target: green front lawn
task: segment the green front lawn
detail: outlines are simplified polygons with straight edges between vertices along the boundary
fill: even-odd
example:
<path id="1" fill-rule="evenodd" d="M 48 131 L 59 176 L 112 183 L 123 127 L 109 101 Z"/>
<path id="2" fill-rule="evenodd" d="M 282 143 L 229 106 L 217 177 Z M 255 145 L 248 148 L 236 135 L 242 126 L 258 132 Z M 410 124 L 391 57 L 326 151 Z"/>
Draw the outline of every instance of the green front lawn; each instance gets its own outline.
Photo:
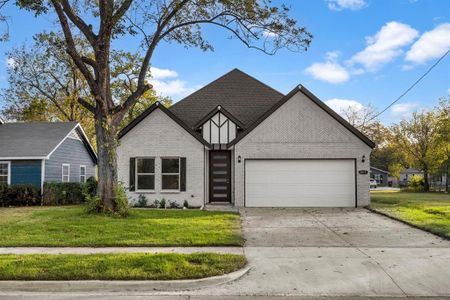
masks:
<path id="1" fill-rule="evenodd" d="M 132 209 L 128 218 L 114 218 L 102 215 L 89 215 L 85 213 L 82 206 L 66 206 L 64 207 L 36 207 L 14 208 L 0 208 L 0 246 L 72 246 L 76 247 L 87 246 L 97 247 L 108 246 L 236 246 L 244 244 L 241 234 L 239 214 L 235 213 L 216 212 L 195 210 L 166 210 Z"/>
<path id="2" fill-rule="evenodd" d="M 0 280 L 160 280 L 193 279 L 221 275 L 235 271 L 245 266 L 246 260 L 244 256 L 240 255 L 206 253 L 184 254 L 158 254 L 128 253 L 124 254 L 65 255 L 0 255 Z"/>
<path id="3" fill-rule="evenodd" d="M 419 227 L 446 238 L 450 238 L 450 194 L 436 193 L 411 193 L 396 191 L 371 191 L 371 208 L 375 210 Z"/>

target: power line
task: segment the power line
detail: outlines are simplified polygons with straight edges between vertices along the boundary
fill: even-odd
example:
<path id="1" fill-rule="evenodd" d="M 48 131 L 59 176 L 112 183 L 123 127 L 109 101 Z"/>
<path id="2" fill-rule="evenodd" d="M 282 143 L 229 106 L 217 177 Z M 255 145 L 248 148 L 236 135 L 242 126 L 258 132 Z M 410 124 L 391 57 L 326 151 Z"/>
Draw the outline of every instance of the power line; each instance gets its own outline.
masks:
<path id="1" fill-rule="evenodd" d="M 418 79 L 403 93 L 395 100 L 384 109 L 369 120 L 370 121 L 376 118 L 386 111 L 402 98 L 411 90 L 424 78 L 450 53 L 450 49 L 440 57 L 424 74 Z"/>

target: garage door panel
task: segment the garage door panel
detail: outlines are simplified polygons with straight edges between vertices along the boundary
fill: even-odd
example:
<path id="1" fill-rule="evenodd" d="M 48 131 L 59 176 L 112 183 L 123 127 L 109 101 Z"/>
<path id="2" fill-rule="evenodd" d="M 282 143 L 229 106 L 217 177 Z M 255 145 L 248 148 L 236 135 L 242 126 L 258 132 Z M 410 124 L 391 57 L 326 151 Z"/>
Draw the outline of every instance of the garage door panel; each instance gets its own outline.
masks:
<path id="1" fill-rule="evenodd" d="M 342 176 L 342 172 L 330 172 L 326 173 L 324 171 L 320 172 L 311 172 L 299 174 L 292 176 L 292 172 L 274 172 L 273 174 L 257 173 L 248 178 L 248 184 L 257 183 L 255 184 L 265 183 L 288 184 L 308 184 L 306 183 L 315 184 L 353 184 L 354 179 L 344 176 Z M 320 182 L 316 182 L 318 178 Z M 349 171 L 353 173 L 353 170 Z"/>
<path id="2" fill-rule="evenodd" d="M 245 188 L 246 206 L 253 207 L 353 207 L 355 204 L 355 187 L 354 160 L 247 160 L 246 165 Z"/>
<path id="3" fill-rule="evenodd" d="M 277 193 L 281 192 L 277 189 L 281 189 L 283 195 L 290 194 L 299 195 L 299 190 L 301 190 L 301 195 L 321 195 L 348 194 L 348 190 L 354 190 L 353 184 L 347 184 L 343 185 L 339 184 L 328 185 L 326 189 L 322 184 L 279 184 L 276 190 L 268 184 L 262 186 L 259 184 L 249 184 L 248 187 L 251 192 L 252 190 L 254 195 L 263 195 L 269 193 Z"/>

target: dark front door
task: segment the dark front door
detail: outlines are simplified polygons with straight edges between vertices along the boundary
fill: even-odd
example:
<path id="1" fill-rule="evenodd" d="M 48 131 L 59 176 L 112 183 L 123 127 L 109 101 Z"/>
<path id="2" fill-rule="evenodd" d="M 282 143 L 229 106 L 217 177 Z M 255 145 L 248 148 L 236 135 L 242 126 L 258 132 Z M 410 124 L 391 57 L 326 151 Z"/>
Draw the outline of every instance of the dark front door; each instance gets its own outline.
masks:
<path id="1" fill-rule="evenodd" d="M 231 158 L 230 151 L 210 151 L 210 202 L 231 202 Z"/>

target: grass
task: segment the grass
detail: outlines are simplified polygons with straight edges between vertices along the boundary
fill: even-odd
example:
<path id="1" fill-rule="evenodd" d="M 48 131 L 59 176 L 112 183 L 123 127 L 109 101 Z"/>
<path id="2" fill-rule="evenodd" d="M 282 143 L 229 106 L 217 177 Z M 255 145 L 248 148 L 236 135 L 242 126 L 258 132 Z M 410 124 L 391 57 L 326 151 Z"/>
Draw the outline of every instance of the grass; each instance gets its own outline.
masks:
<path id="1" fill-rule="evenodd" d="M 161 254 L 128 253 L 124 254 L 101 254 L 79 255 L 64 254 L 56 255 L 39 254 L 27 255 L 0 255 L 0 280 L 160 280 L 193 279 L 221 275 L 235 271 L 245 266 L 246 260 L 244 256 L 240 255 L 205 253 L 183 254 Z"/>
<path id="2" fill-rule="evenodd" d="M 128 218 L 114 218 L 102 215 L 90 215 L 85 213 L 82 206 L 66 206 L 64 207 L 42 207 L 0 208 L 0 246 L 46 246 L 50 247 L 63 246 L 81 247 L 134 246 L 238 246 L 243 244 L 243 239 L 241 234 L 239 213 L 214 212 L 195 210 L 164 210 L 132 209 Z"/>
<path id="3" fill-rule="evenodd" d="M 436 193 L 414 193 L 395 191 L 371 191 L 371 208 L 375 210 L 406 222 L 445 238 L 450 239 L 450 194 Z"/>

